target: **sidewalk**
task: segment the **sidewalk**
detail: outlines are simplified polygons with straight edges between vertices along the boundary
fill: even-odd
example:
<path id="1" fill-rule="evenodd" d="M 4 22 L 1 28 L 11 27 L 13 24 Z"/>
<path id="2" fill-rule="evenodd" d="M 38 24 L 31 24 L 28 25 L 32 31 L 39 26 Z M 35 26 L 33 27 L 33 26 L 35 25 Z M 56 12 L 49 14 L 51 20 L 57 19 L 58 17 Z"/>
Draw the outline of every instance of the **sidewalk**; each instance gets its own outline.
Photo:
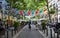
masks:
<path id="1" fill-rule="evenodd" d="M 8 38 L 11 38 L 15 35 L 14 30 L 13 32 L 13 36 L 12 35 L 12 31 L 8 31 Z M 5 38 L 7 38 L 7 30 L 5 33 Z"/>
<path id="2" fill-rule="evenodd" d="M 46 32 L 47 34 L 46 30 L 45 33 L 39 30 L 40 33 L 46 38 L 51 38 L 50 33 L 51 35 L 50 30 L 50 28 L 48 27 L 47 26 L 48 30 L 48 36 L 46 36 Z M 55 37 L 54 36 L 54 32 L 53 28 L 51 28 L 52 30 L 52 38 L 56 38 L 57 38 L 57 34 L 55 32 Z M 60 38 L 60 36 L 58 37 Z"/>
<path id="3" fill-rule="evenodd" d="M 30 25 L 32 26 L 32 30 L 31 31 L 28 29 L 28 25 L 26 25 L 17 35 L 12 38 L 44 38 L 44 36 L 42 36 L 40 32 L 37 30 L 36 30 L 34 25 Z"/>

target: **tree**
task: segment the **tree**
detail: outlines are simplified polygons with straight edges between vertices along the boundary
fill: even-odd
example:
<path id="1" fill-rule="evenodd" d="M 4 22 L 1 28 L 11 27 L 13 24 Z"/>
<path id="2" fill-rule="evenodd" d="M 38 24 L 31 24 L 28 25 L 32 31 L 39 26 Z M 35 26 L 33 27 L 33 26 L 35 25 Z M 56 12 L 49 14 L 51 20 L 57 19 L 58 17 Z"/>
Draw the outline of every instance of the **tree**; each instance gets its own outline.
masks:
<path id="1" fill-rule="evenodd" d="M 31 9 L 29 10 L 34 10 L 42 8 L 44 9 L 44 8 L 47 3 L 46 1 L 48 0 L 7 0 L 7 2 L 8 2 L 10 7 L 13 8 L 17 8 L 19 10 L 26 10 Z"/>
<path id="2" fill-rule="evenodd" d="M 33 10 L 38 9 L 42 7 L 43 9 L 45 2 L 46 4 L 46 0 L 7 0 L 7 1 L 10 5 L 12 7 L 25 10 L 26 9 L 32 9 L 30 10 L 35 9 Z M 15 3 L 18 2 L 17 4 Z"/>
<path id="3" fill-rule="evenodd" d="M 49 14 L 54 14 L 55 13 L 55 9 L 53 8 L 51 8 L 49 12 L 51 13 Z"/>

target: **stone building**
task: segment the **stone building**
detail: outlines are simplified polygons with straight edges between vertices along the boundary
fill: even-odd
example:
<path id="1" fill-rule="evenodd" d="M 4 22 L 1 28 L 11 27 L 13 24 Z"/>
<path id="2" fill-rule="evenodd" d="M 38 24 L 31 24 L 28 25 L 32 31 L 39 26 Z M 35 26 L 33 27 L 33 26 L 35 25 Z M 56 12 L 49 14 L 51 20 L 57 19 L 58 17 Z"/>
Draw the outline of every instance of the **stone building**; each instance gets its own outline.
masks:
<path id="1" fill-rule="evenodd" d="M 5 9 L 7 4 L 5 0 L 0 0 L 0 19 L 2 17 L 5 12 Z"/>

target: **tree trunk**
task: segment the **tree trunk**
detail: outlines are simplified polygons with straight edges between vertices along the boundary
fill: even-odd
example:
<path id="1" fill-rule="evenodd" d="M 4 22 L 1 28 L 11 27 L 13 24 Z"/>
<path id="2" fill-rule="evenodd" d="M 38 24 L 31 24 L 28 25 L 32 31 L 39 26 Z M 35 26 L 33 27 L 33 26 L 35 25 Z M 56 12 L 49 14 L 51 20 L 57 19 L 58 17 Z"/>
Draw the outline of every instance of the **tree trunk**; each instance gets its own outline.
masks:
<path id="1" fill-rule="evenodd" d="M 48 0 L 46 0 L 47 4 L 48 13 L 50 22 L 51 24 L 51 19 L 49 9 L 48 4 Z"/>

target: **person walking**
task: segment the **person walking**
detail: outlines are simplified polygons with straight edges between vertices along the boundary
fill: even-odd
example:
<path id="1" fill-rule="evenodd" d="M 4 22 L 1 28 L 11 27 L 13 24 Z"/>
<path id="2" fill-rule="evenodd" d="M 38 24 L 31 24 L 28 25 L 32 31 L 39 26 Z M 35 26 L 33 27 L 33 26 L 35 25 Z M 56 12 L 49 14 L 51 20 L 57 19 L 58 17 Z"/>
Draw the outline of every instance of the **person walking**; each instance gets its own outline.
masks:
<path id="1" fill-rule="evenodd" d="M 36 30 L 38 30 L 38 23 L 36 21 Z"/>
<path id="2" fill-rule="evenodd" d="M 29 28 L 31 31 L 31 19 L 29 22 Z"/>

